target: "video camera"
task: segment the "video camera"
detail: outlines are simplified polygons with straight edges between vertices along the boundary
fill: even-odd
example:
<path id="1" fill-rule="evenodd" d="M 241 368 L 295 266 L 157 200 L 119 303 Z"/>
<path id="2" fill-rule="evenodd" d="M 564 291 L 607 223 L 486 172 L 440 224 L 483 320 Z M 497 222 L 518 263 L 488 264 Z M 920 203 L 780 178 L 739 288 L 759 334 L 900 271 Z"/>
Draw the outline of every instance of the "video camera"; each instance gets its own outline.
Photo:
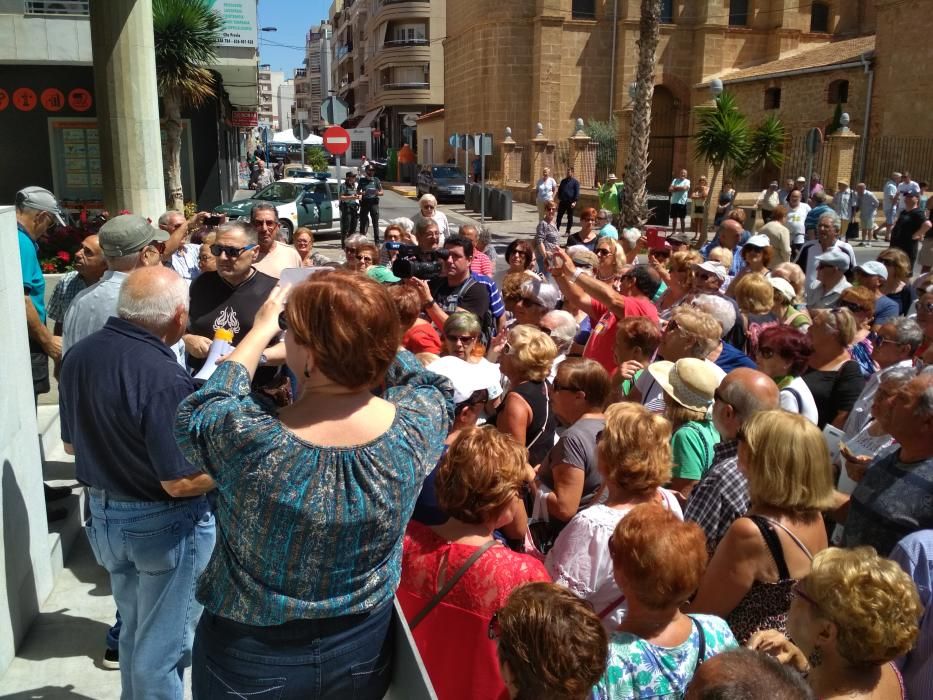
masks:
<path id="1" fill-rule="evenodd" d="M 392 266 L 392 270 L 395 275 L 403 279 L 414 277 L 425 280 L 438 276 L 442 272 L 443 262 L 449 257 L 449 251 L 443 248 L 437 249 L 425 254 L 417 245 L 409 244 L 402 244 L 396 241 L 387 241 L 385 245 L 387 251 L 398 251 L 398 255 Z"/>

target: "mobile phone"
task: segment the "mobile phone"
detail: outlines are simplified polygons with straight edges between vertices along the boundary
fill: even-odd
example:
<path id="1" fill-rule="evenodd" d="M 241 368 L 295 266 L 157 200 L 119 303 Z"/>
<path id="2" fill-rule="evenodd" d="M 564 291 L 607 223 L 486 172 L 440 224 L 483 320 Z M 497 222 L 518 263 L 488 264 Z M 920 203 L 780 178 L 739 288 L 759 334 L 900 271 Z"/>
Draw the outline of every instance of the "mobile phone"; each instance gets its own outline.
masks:
<path id="1" fill-rule="evenodd" d="M 222 223 L 223 217 L 220 215 L 212 215 L 205 218 L 204 222 L 206 226 L 210 226 L 214 227 L 218 226 Z"/>
<path id="2" fill-rule="evenodd" d="M 664 240 L 657 228 L 646 228 L 647 245 L 650 250 L 660 249 L 664 248 Z"/>

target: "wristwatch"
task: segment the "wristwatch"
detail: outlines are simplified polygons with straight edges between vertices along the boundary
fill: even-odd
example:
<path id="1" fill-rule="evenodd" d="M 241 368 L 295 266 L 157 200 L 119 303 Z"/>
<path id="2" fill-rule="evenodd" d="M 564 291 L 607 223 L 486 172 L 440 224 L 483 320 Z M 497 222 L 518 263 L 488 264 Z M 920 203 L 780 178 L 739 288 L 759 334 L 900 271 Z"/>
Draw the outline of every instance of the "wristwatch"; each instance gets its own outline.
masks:
<path id="1" fill-rule="evenodd" d="M 576 283 L 578 279 L 582 273 L 582 268 L 575 268 L 573 272 L 570 274 L 569 279 L 570 283 Z"/>
<path id="2" fill-rule="evenodd" d="M 425 311 L 435 304 L 435 301 L 432 299 L 423 304 L 422 306 L 422 310 Z"/>

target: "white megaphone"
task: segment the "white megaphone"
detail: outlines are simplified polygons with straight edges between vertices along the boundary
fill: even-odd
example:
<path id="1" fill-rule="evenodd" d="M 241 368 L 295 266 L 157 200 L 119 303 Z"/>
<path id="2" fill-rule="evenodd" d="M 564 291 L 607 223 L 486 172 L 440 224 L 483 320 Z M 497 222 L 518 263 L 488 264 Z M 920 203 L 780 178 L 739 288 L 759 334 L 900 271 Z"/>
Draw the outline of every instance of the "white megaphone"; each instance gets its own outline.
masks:
<path id="1" fill-rule="evenodd" d="M 215 330 L 213 342 L 212 342 L 206 359 L 201 369 L 193 378 L 200 380 L 208 380 L 217 367 L 217 360 L 221 357 L 230 353 L 234 349 L 231 343 L 234 336 L 233 332 L 225 328 L 219 328 Z"/>

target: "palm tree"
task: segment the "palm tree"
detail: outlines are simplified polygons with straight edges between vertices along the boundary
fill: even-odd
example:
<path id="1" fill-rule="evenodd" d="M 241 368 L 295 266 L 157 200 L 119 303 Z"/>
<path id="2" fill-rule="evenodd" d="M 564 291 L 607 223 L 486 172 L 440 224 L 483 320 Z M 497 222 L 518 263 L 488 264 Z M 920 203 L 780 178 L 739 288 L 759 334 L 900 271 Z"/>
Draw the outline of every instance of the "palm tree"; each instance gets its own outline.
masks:
<path id="1" fill-rule="evenodd" d="M 647 204 L 646 181 L 649 164 L 648 159 L 651 119 L 651 108 L 654 86 L 654 73 L 657 47 L 659 39 L 660 9 L 660 0 L 641 0 L 641 15 L 639 23 L 639 37 L 637 41 L 639 54 L 636 72 L 629 150 L 624 170 L 622 198 L 620 209 L 622 225 L 626 227 L 641 227 L 648 219 L 650 214 Z"/>
<path id="2" fill-rule="evenodd" d="M 754 172 L 770 166 L 781 167 L 784 161 L 783 149 L 786 136 L 786 131 L 782 122 L 773 114 L 768 117 L 751 132 L 748 148 L 743 166 L 744 172 Z"/>
<path id="3" fill-rule="evenodd" d="M 710 182 L 704 210 L 702 231 L 697 246 L 701 246 L 706 243 L 710 210 L 717 182 L 726 166 L 744 163 L 747 157 L 749 142 L 749 132 L 746 118 L 738 109 L 735 99 L 729 94 L 724 92 L 717 98 L 715 106 L 698 110 L 698 130 L 695 140 L 695 153 L 697 158 L 705 161 L 713 167 L 713 175 Z"/>
<path id="4" fill-rule="evenodd" d="M 198 107 L 215 94 L 214 76 L 206 66 L 216 63 L 216 46 L 220 39 L 223 21 L 206 0 L 152 0 L 153 24 L 158 88 L 162 98 L 166 123 L 166 139 L 164 157 L 165 177 L 169 208 L 177 210 L 184 210 L 184 195 L 181 179 L 180 157 L 182 124 L 181 111 L 183 106 Z"/>

